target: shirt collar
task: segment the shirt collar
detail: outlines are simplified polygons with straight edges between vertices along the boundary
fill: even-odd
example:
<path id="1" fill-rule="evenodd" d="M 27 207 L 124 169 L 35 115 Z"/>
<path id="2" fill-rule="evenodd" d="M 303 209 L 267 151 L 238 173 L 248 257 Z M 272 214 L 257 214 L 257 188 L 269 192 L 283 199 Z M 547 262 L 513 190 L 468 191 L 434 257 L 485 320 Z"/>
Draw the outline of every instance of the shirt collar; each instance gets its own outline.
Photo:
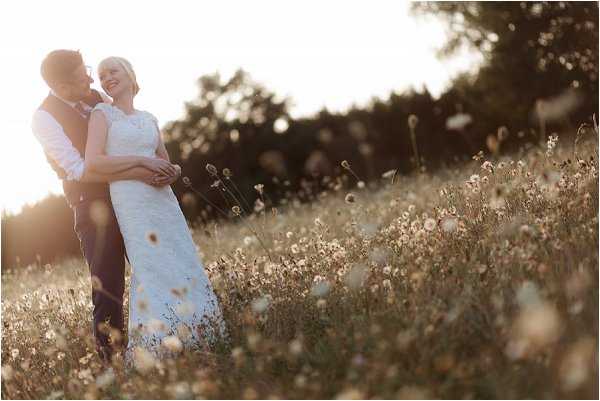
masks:
<path id="1" fill-rule="evenodd" d="M 59 96 L 55 91 L 51 89 L 50 92 L 50 94 L 56 97 L 71 107 L 75 107 L 78 102 L 75 102 L 69 101 Z"/>

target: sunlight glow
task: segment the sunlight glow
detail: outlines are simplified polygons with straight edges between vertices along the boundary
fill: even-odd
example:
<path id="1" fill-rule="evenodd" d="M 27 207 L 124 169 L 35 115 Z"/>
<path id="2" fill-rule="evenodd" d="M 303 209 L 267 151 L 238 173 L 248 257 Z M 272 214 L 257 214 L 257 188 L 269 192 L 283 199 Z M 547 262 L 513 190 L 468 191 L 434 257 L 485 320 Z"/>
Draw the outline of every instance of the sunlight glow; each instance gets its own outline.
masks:
<path id="1" fill-rule="evenodd" d="M 293 100 L 292 117 L 307 116 L 326 106 L 330 111 L 341 111 L 352 105 L 366 105 L 372 97 L 387 97 L 390 92 L 426 86 L 435 97 L 442 92 L 450 77 L 461 71 L 474 68 L 480 61 L 480 56 L 465 52 L 449 60 L 439 61 L 434 52 L 445 43 L 445 28 L 439 21 L 409 16 L 409 3 L 376 1 L 352 2 L 248 2 L 236 1 L 188 2 L 175 0 L 166 3 L 102 1 L 84 6 L 63 0 L 50 2 L 19 1 L 6 6 L 0 21 L 0 36 L 14 40 L 5 42 L 0 57 L 2 68 L 0 84 L 4 92 L 0 99 L 2 114 L 1 165 L 3 180 L 0 208 L 17 213 L 24 203 L 38 201 L 49 193 L 62 193 L 60 183 L 46 162 L 40 146 L 31 133 L 30 124 L 31 114 L 49 92 L 39 74 L 39 63 L 49 51 L 59 48 L 80 49 L 87 64 L 95 67 L 102 58 L 113 55 L 122 56 L 130 60 L 136 71 L 141 90 L 136 100 L 136 107 L 156 114 L 162 124 L 182 116 L 184 103 L 197 95 L 196 78 L 219 70 L 223 78 L 227 78 L 238 68 L 243 68 L 257 81 L 281 96 L 290 96 Z"/>

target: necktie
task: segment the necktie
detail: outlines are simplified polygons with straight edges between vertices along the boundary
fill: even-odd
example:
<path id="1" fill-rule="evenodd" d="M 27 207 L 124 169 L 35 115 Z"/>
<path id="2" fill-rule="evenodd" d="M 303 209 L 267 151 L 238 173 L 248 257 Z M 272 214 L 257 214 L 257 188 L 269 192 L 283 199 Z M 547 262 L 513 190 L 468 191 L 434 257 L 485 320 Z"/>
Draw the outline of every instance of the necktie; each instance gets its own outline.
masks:
<path id="1" fill-rule="evenodd" d="M 77 102 L 74 107 L 85 119 L 89 119 L 90 113 L 90 111 L 85 109 L 82 104 L 81 102 Z"/>

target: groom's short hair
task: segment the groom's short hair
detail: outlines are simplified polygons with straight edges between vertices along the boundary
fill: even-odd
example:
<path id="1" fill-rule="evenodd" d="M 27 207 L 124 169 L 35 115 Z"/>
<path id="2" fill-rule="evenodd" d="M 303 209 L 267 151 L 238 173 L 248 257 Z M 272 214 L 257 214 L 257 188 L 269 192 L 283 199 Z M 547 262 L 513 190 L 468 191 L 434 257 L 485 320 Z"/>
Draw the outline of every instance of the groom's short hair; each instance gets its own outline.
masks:
<path id="1" fill-rule="evenodd" d="M 67 81 L 71 78 L 73 73 L 79 66 L 83 64 L 83 59 L 79 51 L 67 50 L 62 49 L 50 52 L 43 60 L 41 66 L 41 75 L 50 88 L 54 86 L 58 83 Z"/>

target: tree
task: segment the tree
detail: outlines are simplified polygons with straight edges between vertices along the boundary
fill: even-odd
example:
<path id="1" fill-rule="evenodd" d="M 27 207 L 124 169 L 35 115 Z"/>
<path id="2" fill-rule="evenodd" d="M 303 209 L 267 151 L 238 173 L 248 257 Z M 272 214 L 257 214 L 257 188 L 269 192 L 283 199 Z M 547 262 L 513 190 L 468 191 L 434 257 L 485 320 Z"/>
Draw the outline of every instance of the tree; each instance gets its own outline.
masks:
<path id="1" fill-rule="evenodd" d="M 441 17 L 447 21 L 449 29 L 449 41 L 441 50 L 441 56 L 452 54 L 462 46 L 472 46 L 484 55 L 485 63 L 473 78 L 461 77 L 454 82 L 453 90 L 462 94 L 464 105 L 483 122 L 478 129 L 484 135 L 501 125 L 507 125 L 515 129 L 521 129 L 531 123 L 531 114 L 538 99 L 545 99 L 559 95 L 570 89 L 576 89 L 586 102 L 572 117 L 574 122 L 588 119 L 598 108 L 598 2 L 422 2 L 413 4 L 413 12 L 418 13 L 429 13 Z"/>

